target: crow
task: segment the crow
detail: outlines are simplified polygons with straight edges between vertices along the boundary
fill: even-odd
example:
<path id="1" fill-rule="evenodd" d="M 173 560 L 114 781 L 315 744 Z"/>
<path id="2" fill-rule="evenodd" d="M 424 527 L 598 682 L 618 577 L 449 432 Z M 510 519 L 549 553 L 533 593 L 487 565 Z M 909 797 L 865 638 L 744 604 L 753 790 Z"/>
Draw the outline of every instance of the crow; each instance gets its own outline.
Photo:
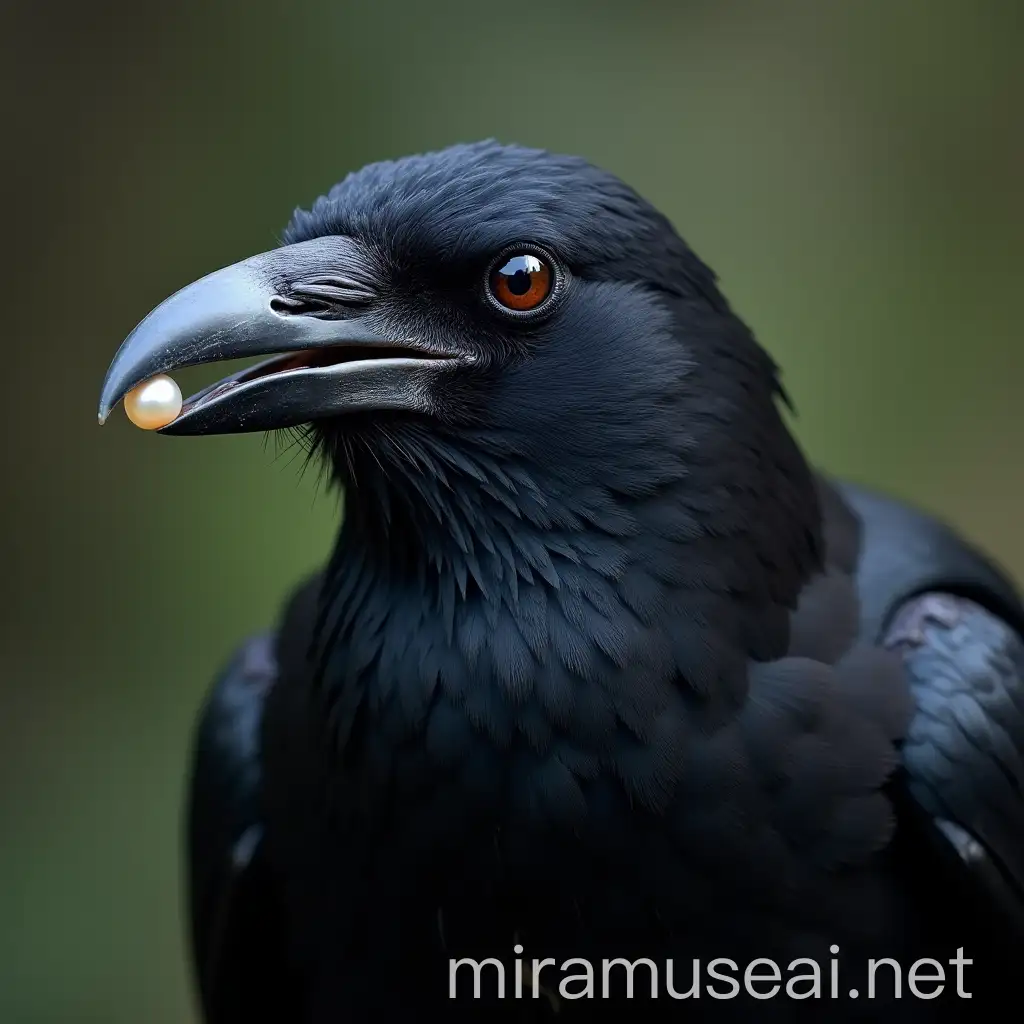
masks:
<path id="1" fill-rule="evenodd" d="M 191 946 L 203 1016 L 207 1024 L 457 1020 L 744 1020 L 962 1020 L 1008 994 L 1024 922 L 1024 606 L 1007 576 L 940 521 L 893 499 L 813 470 L 787 427 L 779 369 L 723 296 L 716 277 L 659 212 L 619 179 L 582 159 L 488 141 L 370 165 L 349 175 L 289 223 L 280 246 L 192 282 L 143 318 L 115 355 L 101 392 L 100 420 L 141 383 L 179 367 L 257 355 L 270 357 L 193 395 L 161 433 L 189 435 L 292 429 L 345 495 L 339 535 L 324 568 L 292 593 L 275 628 L 246 641 L 216 679 L 197 724 L 186 825 Z"/>

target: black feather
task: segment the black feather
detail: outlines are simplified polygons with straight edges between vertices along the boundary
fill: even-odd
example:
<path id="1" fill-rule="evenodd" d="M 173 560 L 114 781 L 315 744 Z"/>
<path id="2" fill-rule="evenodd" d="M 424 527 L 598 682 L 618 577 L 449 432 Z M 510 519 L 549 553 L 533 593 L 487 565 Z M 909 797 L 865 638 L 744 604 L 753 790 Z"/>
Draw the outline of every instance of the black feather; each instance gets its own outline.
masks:
<path id="1" fill-rule="evenodd" d="M 448 956 L 511 958 L 516 940 L 537 957 L 745 958 L 819 956 L 836 942 L 852 979 L 871 956 L 953 956 L 957 940 L 898 857 L 932 858 L 903 825 L 907 795 L 978 835 L 1019 882 L 1021 716 L 1019 634 L 979 621 L 967 641 L 935 636 L 910 665 L 878 643 L 893 614 L 923 590 L 969 591 L 1019 630 L 1024 618 L 1011 587 L 958 540 L 925 517 L 815 476 L 784 424 L 777 368 L 721 295 L 714 277 L 657 211 L 615 178 L 577 159 L 488 142 L 369 167 L 349 176 L 288 226 L 287 243 L 333 232 L 359 235 L 384 296 L 371 314 L 398 337 L 455 337 L 478 357 L 472 371 L 453 378 L 434 416 L 355 414 L 312 424 L 308 439 L 345 491 L 344 522 L 327 570 L 291 605 L 277 632 L 275 667 L 253 738 L 250 703 L 223 705 L 239 682 L 221 683 L 214 696 L 244 751 L 221 745 L 202 757 L 194 791 L 205 808 L 193 848 L 196 945 L 205 964 L 211 942 L 234 959 L 264 965 L 249 996 L 288 986 L 293 1021 L 477 1019 L 484 1003 L 448 999 Z M 571 284 L 555 314 L 536 322 L 504 321 L 481 298 L 481 273 L 495 253 L 519 241 L 543 246 L 563 261 Z M 241 915 L 224 855 L 253 826 L 269 881 L 245 898 L 247 915 L 272 891 L 282 914 L 272 934 L 210 931 L 209 893 Z M 828 1014 L 839 1020 L 929 1012 L 883 1000 L 834 1003 Z M 751 1001 L 688 1003 L 693 1019 L 748 1020 Z M 493 1004 L 488 1016 L 551 1014 L 547 1001 Z M 783 1000 L 755 1009 L 789 1021 L 807 1005 Z M 203 981 L 207 992 L 245 984 L 235 972 Z M 645 1021 L 669 1002 L 626 1004 Z M 211 1024 L 240 1018 L 208 1009 Z M 564 1002 L 566 1016 L 593 1011 Z"/>

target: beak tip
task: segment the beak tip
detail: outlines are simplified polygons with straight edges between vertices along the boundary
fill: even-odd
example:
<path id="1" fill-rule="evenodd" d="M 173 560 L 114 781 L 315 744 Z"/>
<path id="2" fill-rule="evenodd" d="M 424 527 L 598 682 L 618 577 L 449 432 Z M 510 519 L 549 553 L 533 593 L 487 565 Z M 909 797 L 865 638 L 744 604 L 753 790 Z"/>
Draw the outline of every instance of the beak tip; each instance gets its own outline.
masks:
<path id="1" fill-rule="evenodd" d="M 101 400 L 98 410 L 97 417 L 97 423 L 101 426 L 105 424 L 112 410 L 112 403 L 106 400 Z"/>
<path id="2" fill-rule="evenodd" d="M 98 424 L 102 426 L 106 423 L 111 413 L 122 397 L 110 371 L 108 371 L 108 375 L 102 387 L 98 405 L 97 416 Z"/>

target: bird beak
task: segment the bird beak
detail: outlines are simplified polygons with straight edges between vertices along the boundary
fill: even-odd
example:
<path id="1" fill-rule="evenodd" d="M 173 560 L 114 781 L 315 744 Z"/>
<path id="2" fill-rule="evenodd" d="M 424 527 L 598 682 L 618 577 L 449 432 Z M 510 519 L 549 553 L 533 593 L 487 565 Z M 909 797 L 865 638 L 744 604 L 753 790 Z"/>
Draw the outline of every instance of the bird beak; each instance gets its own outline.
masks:
<path id="1" fill-rule="evenodd" d="M 155 308 L 126 338 L 106 373 L 99 406 L 99 423 L 104 423 L 114 406 L 132 389 L 157 374 L 208 362 L 275 353 L 274 357 L 214 384 L 186 400 L 179 415 L 159 430 L 164 434 L 187 435 L 237 433 L 293 426 L 358 410 L 406 410 L 428 412 L 433 410 L 432 386 L 439 374 L 447 372 L 466 358 L 415 338 L 399 338 L 382 329 L 372 310 L 377 291 L 371 261 L 353 238 L 334 236 L 284 246 L 215 272 L 183 288 Z"/>

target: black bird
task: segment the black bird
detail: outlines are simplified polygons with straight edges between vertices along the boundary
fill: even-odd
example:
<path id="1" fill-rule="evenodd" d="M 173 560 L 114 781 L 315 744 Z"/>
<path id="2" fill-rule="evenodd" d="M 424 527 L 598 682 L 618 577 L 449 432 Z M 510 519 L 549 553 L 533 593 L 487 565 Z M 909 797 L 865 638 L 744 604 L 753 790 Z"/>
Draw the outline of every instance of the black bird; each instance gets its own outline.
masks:
<path id="1" fill-rule="evenodd" d="M 720 293 L 716 278 L 657 211 L 617 179 L 579 159 L 489 142 L 374 165 L 350 175 L 289 224 L 281 247 L 205 277 L 169 298 L 138 325 L 114 359 L 102 391 L 100 421 L 139 382 L 177 367 L 257 354 L 275 357 L 192 396 L 164 434 L 189 435 L 296 428 L 344 489 L 344 520 L 329 564 L 290 599 L 275 630 L 245 643 L 214 685 L 198 726 L 187 829 L 192 949 L 207 1024 L 461 1019 L 599 1019 L 605 1013 L 714 1019 L 968 1019 L 1013 980 L 1024 913 L 1024 611 L 1008 579 L 945 526 L 894 501 L 814 473 L 783 423 L 778 369 Z M 504 1000 L 495 963 L 482 966 L 480 1000 L 473 999 L 474 969 L 452 960 L 493 957 L 505 968 Z"/>

